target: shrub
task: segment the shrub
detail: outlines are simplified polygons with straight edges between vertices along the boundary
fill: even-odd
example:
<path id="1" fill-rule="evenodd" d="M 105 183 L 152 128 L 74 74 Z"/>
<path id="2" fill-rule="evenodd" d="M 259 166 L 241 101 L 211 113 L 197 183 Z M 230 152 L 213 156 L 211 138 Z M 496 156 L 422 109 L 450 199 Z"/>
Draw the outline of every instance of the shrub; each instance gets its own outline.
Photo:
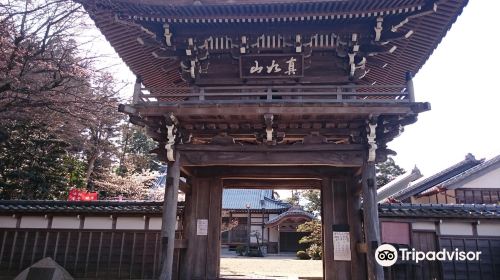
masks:
<path id="1" fill-rule="evenodd" d="M 321 260 L 322 258 L 322 247 L 316 244 L 312 244 L 308 249 L 306 249 L 307 254 L 314 260 Z"/>
<path id="2" fill-rule="evenodd" d="M 246 246 L 240 245 L 238 245 L 235 250 L 236 252 L 239 256 L 243 256 L 245 254 L 246 250 Z"/>
<path id="3" fill-rule="evenodd" d="M 303 260 L 307 260 L 311 258 L 305 251 L 298 251 L 296 254 L 297 258 Z"/>

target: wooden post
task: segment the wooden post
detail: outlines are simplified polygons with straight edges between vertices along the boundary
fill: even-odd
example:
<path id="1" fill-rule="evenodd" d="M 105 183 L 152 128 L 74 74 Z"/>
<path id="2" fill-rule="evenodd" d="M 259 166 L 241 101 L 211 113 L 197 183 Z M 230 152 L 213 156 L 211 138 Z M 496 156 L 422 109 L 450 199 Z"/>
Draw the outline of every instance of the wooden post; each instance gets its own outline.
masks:
<path id="1" fill-rule="evenodd" d="M 250 204 L 249 204 L 245 207 L 247 207 L 247 245 L 246 252 L 248 256 L 250 254 L 251 238 L 251 218 L 252 220 L 250 209 Z"/>
<path id="2" fill-rule="evenodd" d="M 228 244 L 231 244 L 232 240 L 232 230 L 229 230 L 228 233 Z M 232 219 L 232 211 L 230 211 L 229 214 L 229 223 L 231 223 Z"/>
<path id="3" fill-rule="evenodd" d="M 378 209 L 376 197 L 376 191 L 375 162 L 365 162 L 363 166 L 362 182 L 363 204 L 364 226 L 365 239 L 368 245 L 367 260 L 368 280 L 380 280 L 384 279 L 383 267 L 377 264 L 375 258 L 375 251 L 380 243 L 380 233 L 379 226 Z"/>
<path id="4" fill-rule="evenodd" d="M 352 258 L 351 265 L 351 279 L 356 280 L 362 280 L 367 279 L 366 274 L 366 262 L 365 255 L 358 251 L 358 244 L 363 242 L 362 220 L 361 209 L 361 199 L 360 194 L 362 187 L 360 181 L 359 183 L 355 181 L 355 178 L 352 179 L 349 185 L 348 192 L 348 205 L 351 243 L 351 254 Z"/>
<path id="5" fill-rule="evenodd" d="M 413 76 L 411 72 L 406 72 L 406 81 L 407 85 L 406 86 L 408 94 L 408 99 L 409 97 L 410 102 L 415 102 L 415 97 L 413 81 L 412 82 Z"/>
<path id="6" fill-rule="evenodd" d="M 174 163 L 168 161 L 166 182 L 162 218 L 162 265 L 160 277 L 161 280 L 170 280 L 174 278 L 172 274 L 173 270 L 174 247 L 175 239 L 176 222 L 177 212 L 177 200 L 179 187 L 180 169 L 179 153 L 177 151 Z"/>
<path id="7" fill-rule="evenodd" d="M 207 246 L 206 267 L 206 275 L 207 279 L 219 279 L 220 273 L 220 259 L 221 239 L 220 241 L 221 233 L 221 222 L 222 200 L 222 194 L 223 190 L 222 185 L 222 180 L 219 178 L 214 178 L 210 180 L 210 189 L 208 225 L 208 231 L 206 248 Z"/>
<path id="8" fill-rule="evenodd" d="M 332 237 L 333 241 L 333 231 L 349 231 L 349 235 L 351 226 L 348 216 L 348 206 L 347 183 L 345 179 L 335 179 L 333 176 L 331 180 L 333 184 L 333 216 Z M 351 260 L 348 261 L 335 259 L 335 255 L 333 258 L 333 264 L 335 279 L 352 279 L 351 270 L 352 250 L 351 253 Z M 350 241 L 352 245 L 352 236 L 351 237 Z M 333 248 L 335 251 L 335 243 Z"/>
<path id="9" fill-rule="evenodd" d="M 323 275 L 324 279 L 336 279 L 335 272 L 333 254 L 333 223 L 334 217 L 333 213 L 334 209 L 332 180 L 328 177 L 323 178 L 321 183 L 322 215 L 323 239 Z"/>

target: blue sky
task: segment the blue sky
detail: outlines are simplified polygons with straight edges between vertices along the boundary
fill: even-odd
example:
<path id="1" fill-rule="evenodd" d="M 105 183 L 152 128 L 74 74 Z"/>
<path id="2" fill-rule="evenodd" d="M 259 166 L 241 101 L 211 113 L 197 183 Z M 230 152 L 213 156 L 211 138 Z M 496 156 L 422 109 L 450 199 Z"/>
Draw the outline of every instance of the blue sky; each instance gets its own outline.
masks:
<path id="1" fill-rule="evenodd" d="M 432 110 L 421 114 L 417 123 L 406 127 L 402 135 L 389 144 L 389 148 L 394 150 L 399 154 L 394 158 L 398 164 L 408 170 L 417 165 L 426 177 L 463 159 L 467 153 L 472 153 L 478 158 L 489 158 L 500 154 L 500 77 L 496 68 L 500 66 L 500 59 L 497 51 L 500 47 L 500 41 L 498 37 L 500 25 L 497 11 L 500 11 L 500 1 L 471 1 L 450 31 L 421 70 L 417 73 L 414 82 L 417 101 L 431 102 Z M 117 56 L 103 37 L 99 36 L 91 49 L 98 49 L 100 53 L 110 55 L 109 63 L 116 64 L 112 70 L 119 79 L 131 84 L 124 89 L 124 96 L 132 96 L 133 75 Z"/>

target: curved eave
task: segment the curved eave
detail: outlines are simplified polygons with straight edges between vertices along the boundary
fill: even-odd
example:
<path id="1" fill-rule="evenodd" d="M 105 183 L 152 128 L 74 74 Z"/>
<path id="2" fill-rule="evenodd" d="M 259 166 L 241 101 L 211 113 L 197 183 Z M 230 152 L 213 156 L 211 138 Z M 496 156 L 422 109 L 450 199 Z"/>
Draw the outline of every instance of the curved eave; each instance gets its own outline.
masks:
<path id="1" fill-rule="evenodd" d="M 201 17 L 218 15 L 227 16 L 237 14 L 250 17 L 265 14 L 270 11 L 278 15 L 288 12 L 299 17 L 307 13 L 312 14 L 327 10 L 343 12 L 349 14 L 358 11 L 372 11 L 378 9 L 399 9 L 408 5 L 423 4 L 421 0 L 406 1 L 402 0 L 390 1 L 315 1 L 311 2 L 293 1 L 273 1 L 269 4 L 264 4 L 260 1 L 244 1 L 246 5 L 226 2 L 213 1 L 221 5 L 209 5 L 199 6 L 187 5 L 188 1 L 176 1 L 166 6 L 164 1 L 152 0 L 138 2 L 121 0 L 107 1 L 105 7 L 103 2 L 92 0 L 77 0 L 83 4 L 98 27 L 123 60 L 130 68 L 134 74 L 141 77 L 146 87 L 159 89 L 168 87 L 185 86 L 186 84 L 181 80 L 178 67 L 174 67 L 178 63 L 170 59 L 160 60 L 153 57 L 152 53 L 162 46 L 143 46 L 137 43 L 137 38 L 146 36 L 138 27 L 123 24 L 115 20 L 115 15 L 124 13 L 150 17 L 163 17 L 167 16 L 186 17 L 196 16 Z M 388 64 L 385 68 L 371 66 L 371 70 L 361 82 L 369 85 L 374 82 L 378 84 L 401 84 L 405 82 L 405 74 L 408 70 L 416 74 L 431 55 L 461 13 L 468 1 L 464 0 L 457 1 L 439 1 L 438 6 L 438 11 L 432 14 L 412 20 L 404 27 L 415 32 L 408 40 L 402 40 L 393 44 L 398 48 L 391 54 L 384 54 L 376 55 L 377 59 Z"/>
<path id="2" fill-rule="evenodd" d="M 304 211 L 297 211 L 293 210 L 291 211 L 285 212 L 278 216 L 266 222 L 265 226 L 268 227 L 274 227 L 279 225 L 289 220 L 293 220 L 293 222 L 297 222 L 299 220 L 304 222 L 311 221 L 314 217 L 312 214 Z"/>

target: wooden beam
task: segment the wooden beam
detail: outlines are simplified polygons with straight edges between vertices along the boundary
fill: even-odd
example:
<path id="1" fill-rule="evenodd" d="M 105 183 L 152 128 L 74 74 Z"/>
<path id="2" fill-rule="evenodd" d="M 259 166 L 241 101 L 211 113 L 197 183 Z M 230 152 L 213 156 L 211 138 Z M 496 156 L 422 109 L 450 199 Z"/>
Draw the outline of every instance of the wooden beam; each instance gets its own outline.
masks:
<path id="1" fill-rule="evenodd" d="M 252 179 L 245 178 L 247 179 L 227 179 L 223 181 L 225 189 L 226 188 L 263 189 L 263 188 L 282 189 L 307 189 L 320 188 L 320 183 L 319 179 L 260 179 L 256 178 Z"/>
<path id="2" fill-rule="evenodd" d="M 232 115 L 236 110 L 243 116 L 250 116 L 261 115 L 269 113 L 281 116 L 279 117 L 302 115 L 329 115 L 333 116 L 338 115 L 348 116 L 377 115 L 404 115 L 422 112 L 430 109 L 429 103 L 396 103 L 388 101 L 369 101 L 345 103 L 309 103 L 295 104 L 291 103 L 287 104 L 278 100 L 273 100 L 269 102 L 248 102 L 244 100 L 238 100 L 233 104 L 225 104 L 207 101 L 203 105 L 184 105 L 173 102 L 163 102 L 141 105 L 137 105 L 133 107 L 135 113 L 142 116 L 161 116 L 168 112 L 171 112 L 180 118 L 187 116 L 201 116 Z M 126 112 L 130 106 L 124 105 L 123 111 Z M 243 105 L 246 110 L 240 110 Z"/>
<path id="3" fill-rule="evenodd" d="M 175 234 L 177 210 L 177 200 L 179 187 L 180 169 L 180 157 L 179 153 L 176 153 L 175 160 L 174 162 L 168 162 L 164 202 L 163 206 L 162 227 L 162 245 L 161 274 L 159 279 L 164 280 L 170 280 L 176 278 L 173 274 L 173 263 L 175 243 Z"/>
<path id="4" fill-rule="evenodd" d="M 345 168 L 324 166 L 302 166 L 304 167 L 292 166 L 213 166 L 209 167 L 193 167 L 193 173 L 198 177 L 211 177 L 218 176 L 224 179 L 242 179 L 249 180 L 260 179 L 258 180 L 276 178 L 291 180 L 292 179 L 316 179 L 321 178 L 327 175 L 335 174 L 336 178 L 351 178 L 353 169 L 349 168 Z"/>
<path id="5" fill-rule="evenodd" d="M 232 152 L 202 151 L 183 151 L 181 159 L 182 165 L 191 166 L 209 166 L 220 165 L 233 166 L 237 165 L 268 166 L 276 165 L 291 166 L 326 165 L 340 167 L 353 167 L 362 165 L 363 157 L 361 151 L 342 151 L 288 152 L 272 153 L 263 151 L 259 152 L 241 152 L 236 151 Z"/>
<path id="6" fill-rule="evenodd" d="M 375 257 L 375 251 L 380 244 L 380 233 L 377 202 L 376 197 L 376 181 L 375 164 L 372 162 L 365 162 L 363 166 L 362 185 L 364 225 L 365 235 L 365 239 L 368 245 L 367 262 L 368 280 L 384 280 L 384 274 L 383 267 L 377 264 Z"/>
<path id="7" fill-rule="evenodd" d="M 261 152 L 272 153 L 295 152 L 338 151 L 362 151 L 366 146 L 359 144 L 347 144 L 343 145 L 335 144 L 313 144 L 307 145 L 303 144 L 289 145 L 239 145 L 223 145 L 184 144 L 175 146 L 177 150 L 187 152 L 192 151 L 215 152 Z"/>

